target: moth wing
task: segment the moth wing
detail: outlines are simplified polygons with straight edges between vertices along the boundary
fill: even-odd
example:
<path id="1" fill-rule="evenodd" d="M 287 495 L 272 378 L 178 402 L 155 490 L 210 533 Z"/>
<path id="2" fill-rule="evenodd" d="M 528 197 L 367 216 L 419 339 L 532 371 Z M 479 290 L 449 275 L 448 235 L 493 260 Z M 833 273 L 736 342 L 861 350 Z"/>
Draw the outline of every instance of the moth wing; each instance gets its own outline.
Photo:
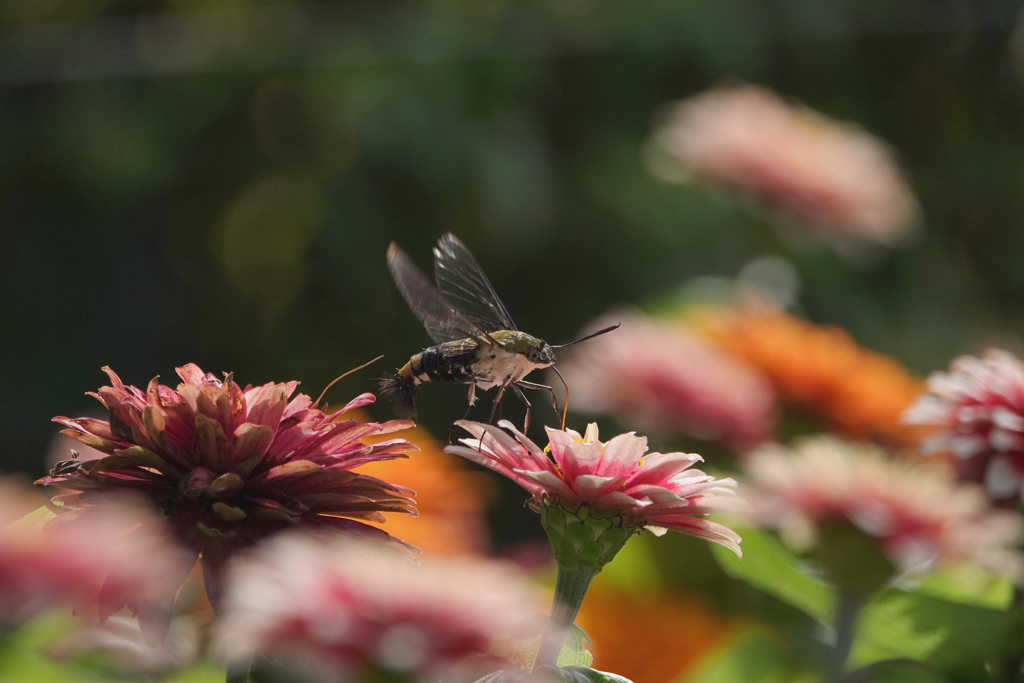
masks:
<path id="1" fill-rule="evenodd" d="M 437 285 L 444 298 L 452 304 L 481 330 L 486 333 L 502 330 L 514 330 L 518 329 L 479 264 L 462 242 L 450 232 L 441 237 L 434 251 L 434 272 Z"/>
<path id="2" fill-rule="evenodd" d="M 392 242 L 389 247 L 387 254 L 388 265 L 397 286 L 412 311 L 422 322 L 429 336 L 436 344 L 470 337 L 478 339 L 487 334 L 475 321 L 460 312 L 422 272 L 405 252 Z"/>
<path id="3" fill-rule="evenodd" d="M 479 338 L 464 338 L 445 343 L 438 344 L 438 348 L 443 358 L 450 361 L 454 360 L 457 361 L 469 362 L 476 357 L 476 352 L 480 345 Z"/>

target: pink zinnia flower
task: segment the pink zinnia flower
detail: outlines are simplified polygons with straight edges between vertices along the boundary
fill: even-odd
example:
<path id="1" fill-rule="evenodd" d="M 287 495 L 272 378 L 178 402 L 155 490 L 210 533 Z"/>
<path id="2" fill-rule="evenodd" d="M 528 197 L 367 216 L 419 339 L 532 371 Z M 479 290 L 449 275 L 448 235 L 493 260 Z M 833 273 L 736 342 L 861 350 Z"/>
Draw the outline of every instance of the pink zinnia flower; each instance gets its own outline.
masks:
<path id="1" fill-rule="evenodd" d="M 780 530 L 784 539 L 797 550 L 811 550 L 834 523 L 848 523 L 875 540 L 894 568 L 903 571 L 927 568 L 938 562 L 971 561 L 1008 569 L 1014 561 L 1011 548 L 1020 535 L 1021 521 L 1015 514 L 989 509 L 987 498 L 978 486 L 957 483 L 952 472 L 941 464 L 892 460 L 877 446 L 848 443 L 826 435 L 802 440 L 792 449 L 776 445 L 765 446 L 751 453 L 744 463 L 750 482 L 742 493 L 752 508 L 752 519 L 761 525 Z"/>
<path id="2" fill-rule="evenodd" d="M 768 378 L 759 371 L 727 354 L 688 331 L 681 322 L 656 320 L 636 313 L 606 316 L 594 324 L 594 329 L 621 321 L 621 327 L 612 334 L 604 335 L 571 350 L 559 366 L 570 388 L 569 407 L 586 413 L 611 414 L 653 432 L 691 436 L 707 440 L 723 441 L 736 448 L 746 448 L 771 439 L 774 434 L 777 406 L 776 394 Z"/>
<path id="3" fill-rule="evenodd" d="M 979 358 L 964 355 L 952 361 L 949 372 L 934 372 L 928 379 L 929 394 L 922 395 L 903 415 L 906 423 L 936 426 L 940 431 L 925 444 L 924 451 L 931 452 L 948 449 L 959 459 L 963 477 L 983 483 L 995 499 L 1024 498 L 1024 363 L 1006 351 L 990 349 Z"/>
<path id="4" fill-rule="evenodd" d="M 73 491 L 55 498 L 65 511 L 86 511 L 103 503 L 110 492 L 136 493 L 151 501 L 173 528 L 173 534 L 202 559 L 207 590 L 216 606 L 221 567 L 233 553 L 273 533 L 296 526 L 387 540 L 392 537 L 367 523 L 384 521 L 382 512 L 416 512 L 404 489 L 353 470 L 365 463 L 402 457 L 416 447 L 401 438 L 366 444 L 362 437 L 390 433 L 412 425 L 404 420 L 368 424 L 342 417 L 346 411 L 373 402 L 373 394 L 362 394 L 335 414 L 327 415 L 304 394 L 292 397 L 299 382 L 274 383 L 242 389 L 229 374 L 222 381 L 190 364 L 176 370 L 183 381 L 176 389 L 151 381 L 145 391 L 123 384 L 114 372 L 105 367 L 112 384 L 92 394 L 110 411 L 109 422 L 92 418 L 54 418 L 68 428 L 63 432 L 108 455 L 98 460 L 62 462 L 38 483 L 58 485 Z"/>
<path id="5" fill-rule="evenodd" d="M 58 605 L 74 603 L 78 612 L 100 602 L 100 617 L 105 618 L 128 604 L 134 610 L 148 610 L 167 598 L 166 584 L 182 566 L 194 564 L 182 550 L 168 543 L 157 534 L 139 544 L 132 533 L 125 533 L 125 521 L 150 528 L 160 523 L 146 509 L 121 501 L 88 516 L 65 515 L 57 518 L 40 507 L 43 501 L 27 490 L 6 481 L 0 483 L 0 623 L 11 627 Z"/>
<path id="6" fill-rule="evenodd" d="M 555 665 L 567 633 L 578 613 L 592 579 L 622 549 L 629 537 L 646 529 L 661 536 L 669 529 L 719 544 L 741 555 L 737 533 L 706 518 L 707 514 L 737 507 L 733 479 L 717 479 L 690 467 L 703 459 L 699 455 L 682 453 L 647 453 L 647 439 L 630 432 L 601 443 L 596 424 L 589 425 L 584 436 L 572 430 L 546 429 L 550 446 L 542 450 L 506 420 L 497 426 L 466 421 L 458 423 L 475 438 L 460 439 L 462 445 L 449 446 L 446 451 L 464 457 L 508 477 L 532 494 L 528 504 L 537 513 L 550 542 L 558 570 L 552 608 L 534 665 L 536 669 Z"/>
<path id="7" fill-rule="evenodd" d="M 670 180 L 694 178 L 746 192 L 805 224 L 824 233 L 846 235 L 890 245 L 898 243 L 916 223 L 919 207 L 885 143 L 855 126 L 837 122 L 805 108 L 792 106 L 768 89 L 749 85 L 716 88 L 679 103 L 670 113 L 663 127 L 654 134 L 652 150 L 663 153 L 667 157 L 654 171 Z"/>
<path id="8" fill-rule="evenodd" d="M 443 679 L 458 683 L 477 680 L 480 676 L 510 663 L 485 656 L 493 639 L 520 629 L 536 610 L 537 602 L 534 592 L 511 566 L 475 560 L 436 560 L 419 565 L 381 545 L 338 538 L 329 541 L 292 533 L 273 539 L 241 559 L 229 570 L 224 618 L 217 624 L 216 641 L 220 652 L 228 661 L 247 662 L 258 652 L 282 658 L 305 669 L 316 680 L 342 682 L 367 680 L 375 672 L 401 676 L 401 680 L 431 682 Z"/>
<path id="9" fill-rule="evenodd" d="M 622 527 L 629 532 L 638 532 L 645 528 L 659 534 L 672 530 L 723 545 L 740 555 L 739 536 L 731 530 L 706 518 L 706 514 L 737 508 L 733 479 L 718 479 L 690 467 L 703 460 L 700 455 L 683 453 L 647 453 L 647 439 L 632 432 L 619 435 L 606 442 L 599 441 L 597 424 L 590 424 L 583 436 L 571 429 L 557 430 L 545 427 L 551 448 L 549 455 L 504 419 L 497 426 L 467 421 L 456 422 L 475 437 L 460 440 L 463 445 L 449 446 L 446 451 L 457 454 L 506 476 L 532 494 L 531 505 L 537 508 L 553 506 L 574 510 L 586 507 L 593 516 L 621 517 Z"/>

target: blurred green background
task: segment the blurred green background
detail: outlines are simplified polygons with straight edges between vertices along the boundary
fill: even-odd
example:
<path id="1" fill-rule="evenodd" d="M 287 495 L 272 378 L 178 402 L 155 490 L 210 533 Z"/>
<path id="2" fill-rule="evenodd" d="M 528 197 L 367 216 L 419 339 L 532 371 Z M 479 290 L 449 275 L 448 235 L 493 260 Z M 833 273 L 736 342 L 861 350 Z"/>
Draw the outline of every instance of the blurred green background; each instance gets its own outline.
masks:
<path id="1" fill-rule="evenodd" d="M 5 440 L 3 469 L 39 476 L 57 428 L 49 418 L 95 410 L 85 393 L 107 382 L 98 368 L 109 364 L 129 383 L 142 387 L 154 374 L 175 385 L 174 367 L 191 361 L 212 372 L 234 371 L 241 384 L 298 379 L 313 397 L 335 376 L 382 353 L 385 360 L 332 388 L 327 400 L 342 404 L 430 342 L 392 284 L 383 255 L 394 239 L 426 269 L 436 237 L 452 230 L 474 251 L 521 328 L 556 343 L 570 340 L 590 319 L 618 304 L 665 296 L 696 275 L 731 276 L 759 254 L 777 253 L 792 261 L 804 281 L 799 311 L 814 321 L 844 325 L 862 344 L 895 355 L 920 374 L 945 366 L 951 357 L 996 343 L 1014 348 L 1024 327 L 1024 85 L 1024 37 L 1016 34 L 1019 2 L 776 0 L 306 2 L 0 0 L 0 282 L 2 286 L 0 412 Z M 658 182 L 643 166 L 642 147 L 664 105 L 730 80 L 762 84 L 837 119 L 854 121 L 894 145 L 924 208 L 924 237 L 910 247 L 855 266 L 823 247 L 784 241 L 765 219 L 692 189 Z M 463 388 L 427 386 L 420 399 L 422 421 L 442 438 L 466 400 Z"/>

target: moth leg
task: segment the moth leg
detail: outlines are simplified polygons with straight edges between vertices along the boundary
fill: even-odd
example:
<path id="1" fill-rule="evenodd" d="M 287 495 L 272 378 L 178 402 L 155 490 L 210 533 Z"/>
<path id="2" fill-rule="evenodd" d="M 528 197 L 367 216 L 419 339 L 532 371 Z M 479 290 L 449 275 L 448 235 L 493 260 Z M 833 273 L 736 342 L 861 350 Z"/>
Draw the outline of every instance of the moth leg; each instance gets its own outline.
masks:
<path id="1" fill-rule="evenodd" d="M 499 387 L 492 405 L 492 409 L 488 420 L 489 424 L 495 424 L 495 415 L 500 419 L 500 404 L 505 392 L 509 386 L 513 386 L 509 378 L 507 378 Z"/>
<path id="2" fill-rule="evenodd" d="M 476 399 L 475 394 L 476 384 L 470 384 L 468 394 L 466 408 L 460 420 L 466 420 Z M 447 440 L 449 444 L 453 444 L 452 436 L 456 426 L 454 422 L 448 431 Z"/>
<path id="3" fill-rule="evenodd" d="M 513 391 L 526 406 L 526 412 L 524 420 L 523 433 L 527 434 L 529 429 L 531 410 L 532 405 L 519 386 L 522 382 L 509 385 Z"/>
<path id="4" fill-rule="evenodd" d="M 553 408 L 556 415 L 559 413 L 559 409 L 555 393 L 552 387 L 545 385 L 522 380 L 516 383 L 521 387 L 526 389 L 546 391 L 550 395 Z M 562 427 L 564 428 L 564 414 Z"/>

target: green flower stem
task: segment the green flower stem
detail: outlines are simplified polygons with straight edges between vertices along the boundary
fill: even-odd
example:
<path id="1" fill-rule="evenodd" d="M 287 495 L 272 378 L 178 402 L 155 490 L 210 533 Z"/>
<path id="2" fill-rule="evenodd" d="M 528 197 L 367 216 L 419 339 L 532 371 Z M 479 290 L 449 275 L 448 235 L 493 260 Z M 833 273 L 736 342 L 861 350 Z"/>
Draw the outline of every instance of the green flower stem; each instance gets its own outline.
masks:
<path id="1" fill-rule="evenodd" d="M 251 660 L 243 663 L 233 663 L 228 666 L 226 674 L 226 683 L 248 683 L 251 666 Z"/>
<path id="2" fill-rule="evenodd" d="M 1019 639 L 1013 639 L 1008 645 L 1008 650 L 1001 661 L 997 662 L 994 668 L 993 680 L 999 683 L 1024 683 L 1024 651 Z M 1020 633 L 1024 623 L 1024 589 L 1015 585 L 1011 604 L 1009 610 L 1012 616 L 1011 622 L 1014 626 L 1010 629 L 1010 633 Z"/>
<path id="3" fill-rule="evenodd" d="M 573 625 L 591 581 L 601 569 L 592 565 L 579 565 L 569 568 L 559 562 L 554 596 L 549 617 L 534 664 L 534 669 L 546 665 L 555 666 L 569 630 Z"/>
<path id="4" fill-rule="evenodd" d="M 541 516 L 542 525 L 550 541 L 558 570 L 551 612 L 534 664 L 534 669 L 547 665 L 554 667 L 569 630 L 574 622 L 591 581 L 600 571 L 621 549 L 630 536 L 642 530 L 640 526 L 627 526 L 620 515 L 595 511 L 585 504 L 578 504 L 574 507 L 564 506 L 560 502 L 545 500 L 530 504 Z"/>
<path id="5" fill-rule="evenodd" d="M 835 641 L 832 651 L 829 680 L 836 681 L 844 680 L 847 661 L 854 641 L 857 621 L 861 610 L 866 601 L 863 595 L 844 591 L 840 593 L 837 608 L 835 624 Z"/>

